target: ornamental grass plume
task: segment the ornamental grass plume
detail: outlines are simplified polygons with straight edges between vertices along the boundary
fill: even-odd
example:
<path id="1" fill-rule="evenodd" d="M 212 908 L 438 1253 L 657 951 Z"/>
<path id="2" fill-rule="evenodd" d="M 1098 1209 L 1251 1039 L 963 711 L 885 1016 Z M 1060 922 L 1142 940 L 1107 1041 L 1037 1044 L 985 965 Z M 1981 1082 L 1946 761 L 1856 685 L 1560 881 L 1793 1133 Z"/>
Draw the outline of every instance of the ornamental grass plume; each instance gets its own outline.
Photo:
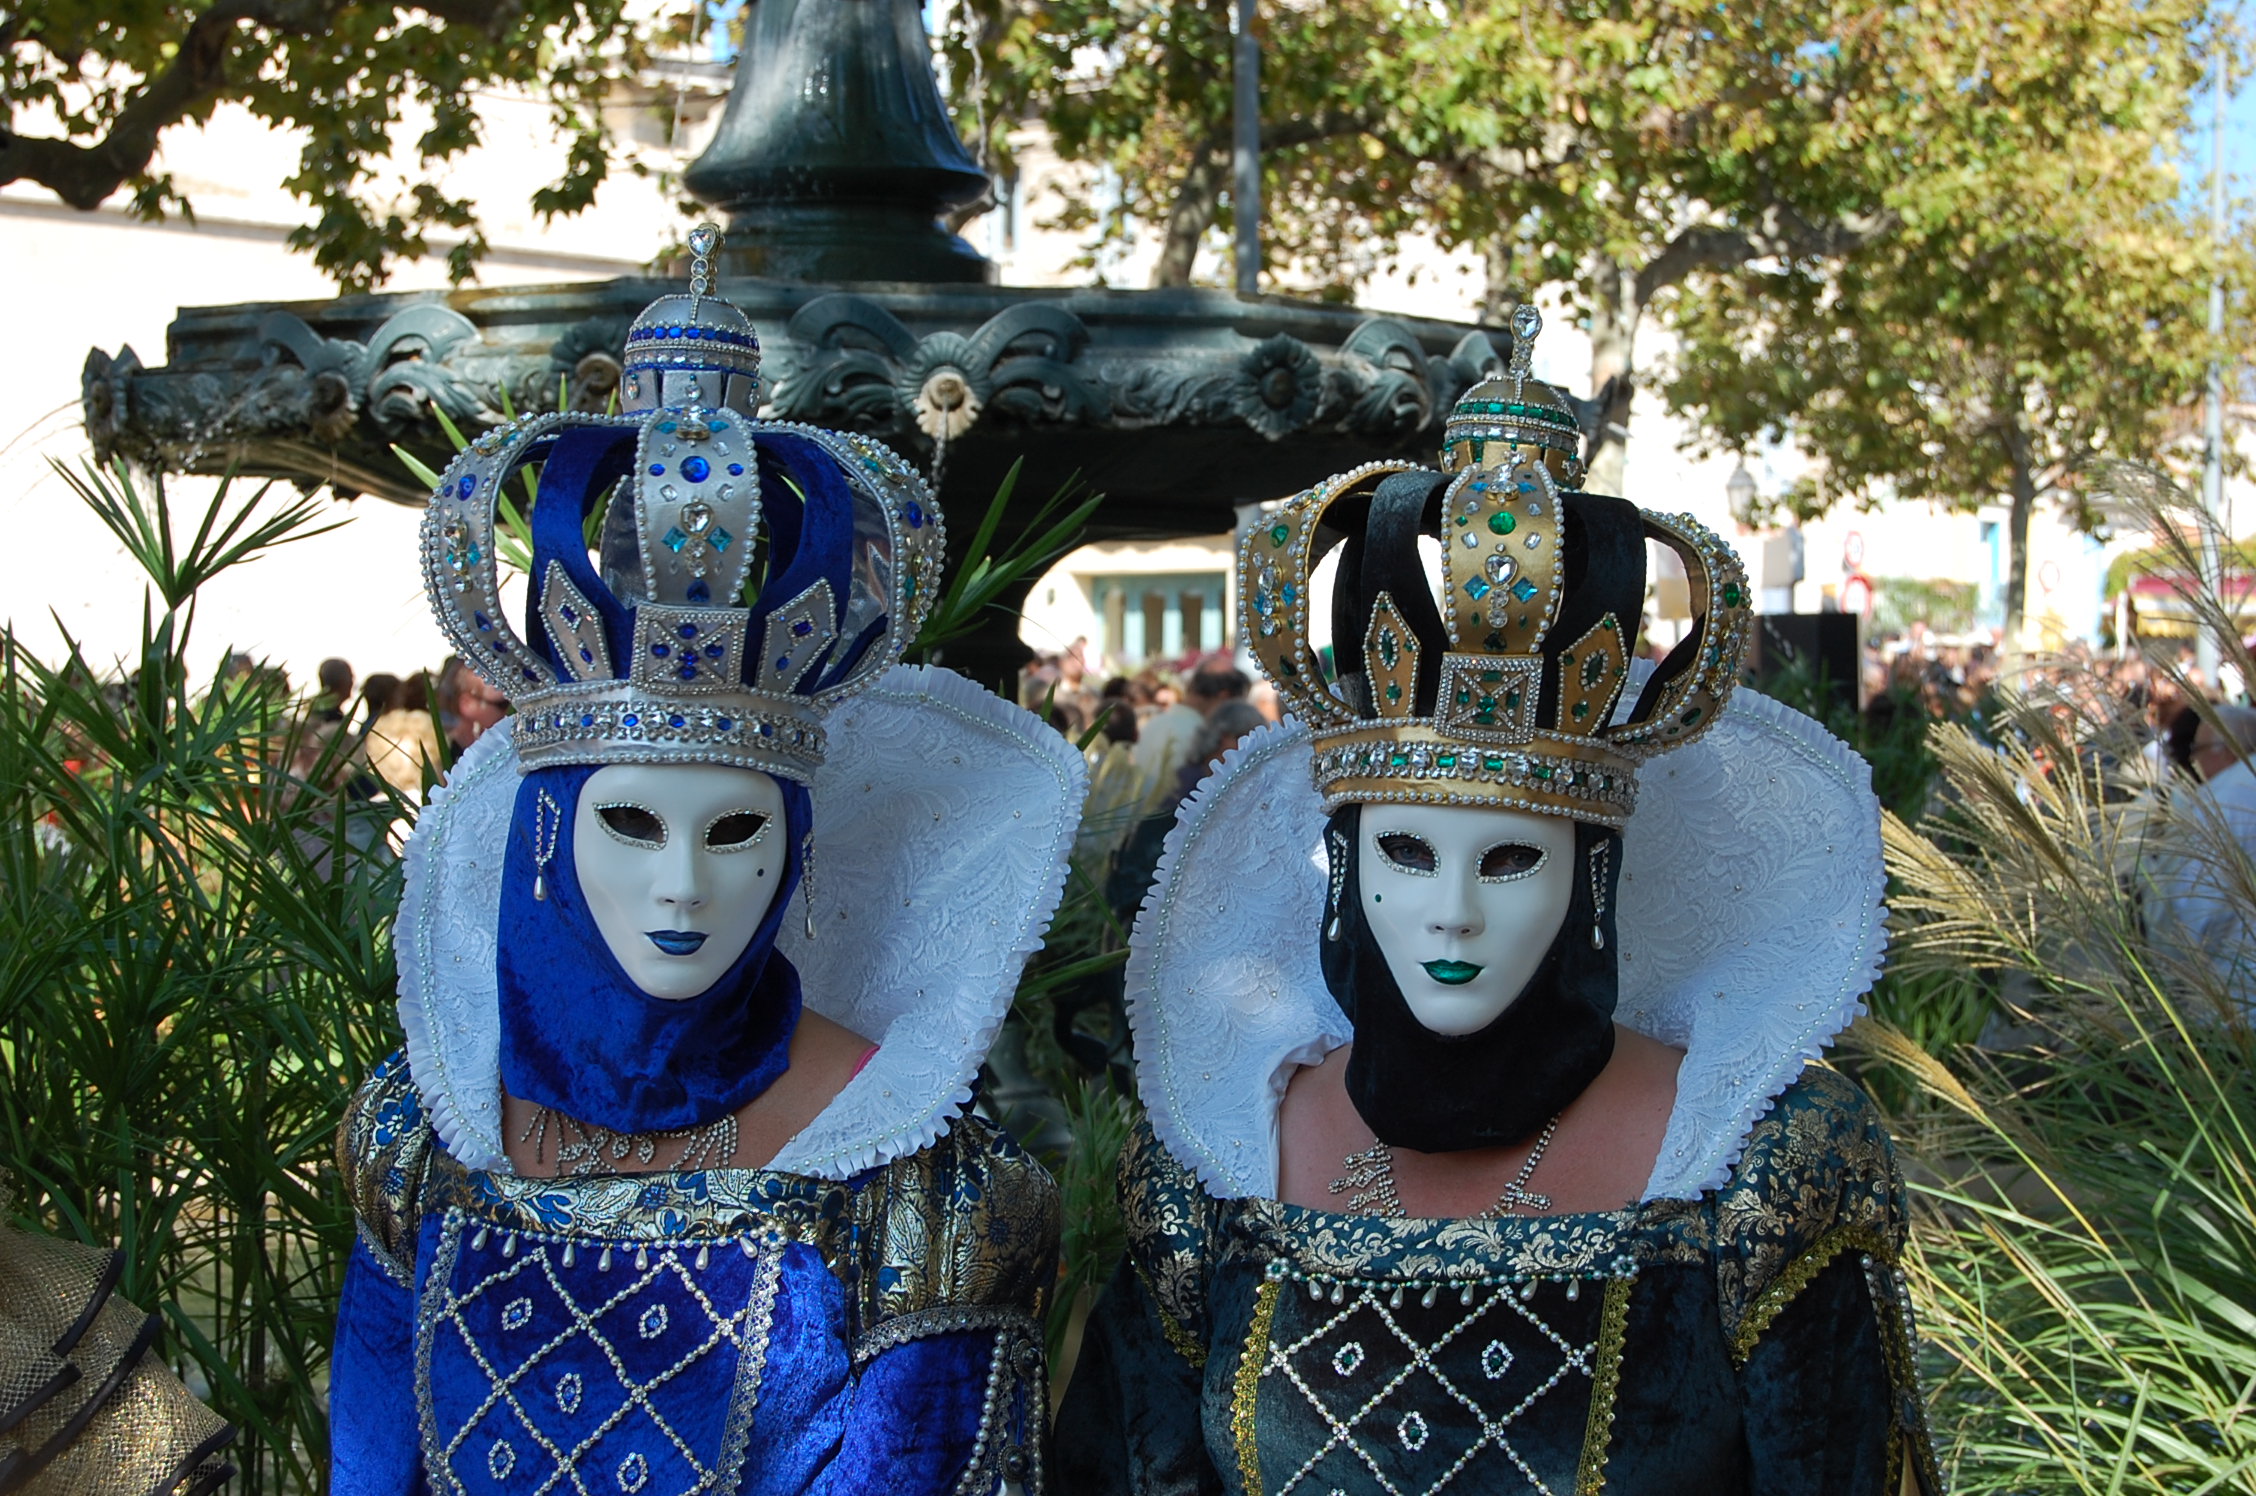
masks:
<path id="1" fill-rule="evenodd" d="M 1851 1058 L 1884 1084 L 1920 1211 L 1911 1266 L 1933 1373 L 1930 1404 L 1939 1447 L 1959 1492 L 2197 1493 L 2256 1490 L 2256 961 L 2256 937 L 2242 950 L 2190 939 L 2178 897 L 2188 871 L 2240 931 L 2256 931 L 2256 870 L 2206 789 L 2149 765 L 2134 727 L 2067 664 L 2025 671 L 1992 743 L 1955 724 L 1930 730 L 1940 778 L 1936 806 L 1915 825 L 1891 815 L 1883 832 L 1893 889 L 1894 973 L 1912 987 L 1988 972 L 2002 995 L 1983 1045 L 1921 1043 L 1901 1025 L 1867 1018 L 1846 1041 Z M 2102 476 L 2189 560 L 2200 520 L 2156 474 L 2128 470 Z M 2228 660 L 2250 670 L 2227 607 L 2208 593 L 2188 599 Z"/>

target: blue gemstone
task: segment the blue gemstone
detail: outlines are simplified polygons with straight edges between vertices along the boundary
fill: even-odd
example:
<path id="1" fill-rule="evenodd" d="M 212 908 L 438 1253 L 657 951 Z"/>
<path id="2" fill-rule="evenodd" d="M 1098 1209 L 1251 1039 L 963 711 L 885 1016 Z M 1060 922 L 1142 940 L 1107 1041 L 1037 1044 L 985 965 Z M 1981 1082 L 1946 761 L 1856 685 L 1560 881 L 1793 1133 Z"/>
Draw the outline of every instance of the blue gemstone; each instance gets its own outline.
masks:
<path id="1" fill-rule="evenodd" d="M 683 460 L 680 465 L 681 475 L 690 482 L 697 483 L 702 482 L 709 476 L 710 470 L 709 463 L 701 456 L 693 455 Z"/>
<path id="2" fill-rule="evenodd" d="M 1465 590 L 1474 601 L 1479 601 L 1493 588 L 1484 578 L 1474 577 L 1465 584 Z"/>
<path id="3" fill-rule="evenodd" d="M 734 725 L 732 719 L 724 716 L 717 719 L 716 725 L 719 730 L 728 731 L 732 729 Z"/>
<path id="4" fill-rule="evenodd" d="M 1295 602 L 1297 597 L 1297 590 L 1292 584 L 1286 584 L 1281 589 L 1281 596 L 1284 603 L 1289 606 Z"/>
<path id="5" fill-rule="evenodd" d="M 678 553 L 687 542 L 689 537 L 678 527 L 671 527 L 662 539 L 664 544 L 672 551 Z"/>
<path id="6" fill-rule="evenodd" d="M 681 728 L 685 726 L 685 719 L 679 714 L 670 716 L 669 721 L 671 726 L 677 729 Z"/>
<path id="7" fill-rule="evenodd" d="M 578 616 L 575 609 L 569 605 L 564 605 L 560 607 L 560 615 L 566 623 L 577 623 Z"/>
<path id="8" fill-rule="evenodd" d="M 742 463 L 730 463 L 728 469 L 729 473 L 733 476 L 741 476 L 744 470 Z"/>
<path id="9" fill-rule="evenodd" d="M 691 339 L 699 339 L 702 335 L 701 329 L 692 326 L 685 329 L 684 337 Z"/>
<path id="10" fill-rule="evenodd" d="M 715 550 L 725 552 L 733 540 L 732 534 L 724 528 L 715 527 L 709 537 L 709 541 Z"/>
<path id="11" fill-rule="evenodd" d="M 666 470 L 662 463 L 655 463 L 650 466 L 649 472 L 654 476 L 662 476 Z"/>
<path id="12" fill-rule="evenodd" d="M 726 651 L 724 645 L 720 643 L 710 643 L 705 648 L 705 653 L 708 658 L 718 659 L 725 655 Z"/>
<path id="13" fill-rule="evenodd" d="M 693 580 L 686 592 L 687 600 L 695 604 L 704 604 L 710 600 L 710 589 L 702 579 Z"/>
<path id="14" fill-rule="evenodd" d="M 723 421 L 715 421 L 710 424 L 710 429 L 716 432 L 723 432 L 730 429 L 727 423 Z"/>
<path id="15" fill-rule="evenodd" d="M 681 638 L 688 640 L 696 638 L 699 632 L 698 626 L 693 623 L 685 623 L 680 626 L 678 631 Z"/>
<path id="16" fill-rule="evenodd" d="M 789 670 L 791 662 L 788 656 L 778 658 L 776 667 L 780 670 Z"/>
<path id="17" fill-rule="evenodd" d="M 650 652 L 654 657 L 663 658 L 667 657 L 671 654 L 670 646 L 664 643 L 655 643 L 650 647 Z"/>
<path id="18" fill-rule="evenodd" d="M 629 713 L 624 715 L 621 719 L 623 725 L 631 728 L 639 725 L 639 718 L 637 714 Z"/>
<path id="19" fill-rule="evenodd" d="M 679 339 L 683 334 L 683 328 L 679 326 L 673 326 L 668 328 L 667 332 L 669 337 Z"/>
<path id="20" fill-rule="evenodd" d="M 493 626 L 489 618 L 481 611 L 474 611 L 473 615 L 475 624 L 480 632 L 490 632 Z"/>
<path id="21" fill-rule="evenodd" d="M 525 668 L 521 667 L 521 673 L 526 681 L 538 684 L 540 680 L 539 674 L 529 668 Z"/>
<path id="22" fill-rule="evenodd" d="M 1510 589 L 1513 595 L 1522 602 L 1527 602 L 1537 596 L 1540 589 L 1527 578 L 1521 577 Z"/>
<path id="23" fill-rule="evenodd" d="M 670 421 L 659 424 L 659 431 L 666 433 L 673 433 L 676 429 L 676 423 Z"/>
<path id="24" fill-rule="evenodd" d="M 924 515 L 920 505 L 917 501 L 911 500 L 905 506 L 904 513 L 912 529 L 921 529 L 924 519 Z"/>
<path id="25" fill-rule="evenodd" d="M 773 725 L 769 723 L 761 723 L 759 727 L 759 735 L 763 737 L 769 737 L 773 736 L 774 730 Z"/>
<path id="26" fill-rule="evenodd" d="M 459 481 L 457 490 L 460 498 L 466 499 L 470 497 L 477 486 L 478 478 L 475 473 L 465 473 Z"/>
<path id="27" fill-rule="evenodd" d="M 1476 492 L 1483 492 L 1487 491 L 1489 485 L 1485 479 L 1476 479 L 1470 483 L 1469 487 Z"/>
<path id="28" fill-rule="evenodd" d="M 587 647 L 583 646 L 578 649 L 579 656 L 584 663 L 593 664 L 593 654 Z"/>
<path id="29" fill-rule="evenodd" d="M 582 727 L 594 727 L 596 719 L 593 714 L 583 714 L 581 721 Z"/>
<path id="30" fill-rule="evenodd" d="M 792 626 L 792 631 L 795 636 L 806 637 L 813 632 L 814 626 L 811 621 L 805 619 L 795 620 Z"/>

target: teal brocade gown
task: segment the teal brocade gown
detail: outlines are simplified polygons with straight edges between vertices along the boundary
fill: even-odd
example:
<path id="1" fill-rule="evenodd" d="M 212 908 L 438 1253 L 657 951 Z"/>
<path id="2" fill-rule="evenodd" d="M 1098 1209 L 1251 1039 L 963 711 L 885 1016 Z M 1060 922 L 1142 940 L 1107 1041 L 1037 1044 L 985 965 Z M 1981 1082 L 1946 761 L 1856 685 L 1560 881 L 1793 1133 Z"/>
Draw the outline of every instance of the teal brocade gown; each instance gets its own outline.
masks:
<path id="1" fill-rule="evenodd" d="M 1058 1487 L 1077 1496 L 1308 1493 L 1619 1493 L 1623 1496 L 1940 1496 L 1912 1361 L 1915 1335 L 1898 1260 L 1905 1234 L 1902 1195 L 1888 1140 L 1861 1091 L 1833 1072 L 1810 1067 L 1755 1127 L 1729 1182 L 1693 1200 L 1653 1200 L 1621 1211 L 1528 1218 L 1402 1221 L 1348 1216 L 1261 1199 L 1215 1200 L 1142 1126 L 1122 1161 L 1129 1255 L 1092 1319 L 1056 1434 Z"/>
<path id="2" fill-rule="evenodd" d="M 802 1493 L 1043 1491 L 1042 1428 L 1047 1409 L 1041 1309 L 1055 1271 L 1059 1199 L 1049 1175 L 1002 1132 L 965 1113 L 928 1147 L 839 1181 L 755 1168 L 541 1179 L 467 1169 L 440 1145 L 403 1059 L 395 1055 L 359 1089 L 339 1137 L 339 1157 L 360 1231 L 345 1285 L 332 1376 L 333 1492 L 338 1496 L 541 1493 L 618 1496 L 798 1496 Z"/>

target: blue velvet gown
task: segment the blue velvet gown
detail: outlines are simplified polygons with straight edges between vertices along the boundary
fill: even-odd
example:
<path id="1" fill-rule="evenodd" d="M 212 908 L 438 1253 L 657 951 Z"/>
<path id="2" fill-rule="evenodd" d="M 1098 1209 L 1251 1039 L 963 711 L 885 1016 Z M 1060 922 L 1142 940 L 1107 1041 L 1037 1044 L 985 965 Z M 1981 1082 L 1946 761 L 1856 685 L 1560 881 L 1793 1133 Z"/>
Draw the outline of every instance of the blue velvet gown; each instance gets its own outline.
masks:
<path id="1" fill-rule="evenodd" d="M 334 1496 L 539 1492 L 638 1496 L 1040 1490 L 1045 1377 L 1040 1325 L 1042 1297 L 1054 1274 L 1059 1202 L 1053 1181 L 1005 1135 L 966 1113 L 932 1146 L 841 1182 L 751 1168 L 541 1180 L 465 1169 L 438 1144 L 403 1058 L 395 1055 L 359 1089 L 339 1138 L 339 1157 L 360 1224 L 340 1307 L 331 1392 Z"/>
<path id="2" fill-rule="evenodd" d="M 1833 1072 L 1812 1068 L 1784 1093 L 1754 1131 L 1729 1183 L 1694 1200 L 1661 1200 L 1614 1212 L 1496 1219 L 1398 1220 L 1345 1216 L 1262 1199 L 1215 1200 L 1143 1129 L 1122 1162 L 1129 1256 L 1093 1318 L 1056 1431 L 1059 1485 L 1078 1496 L 1214 1493 L 1619 1493 L 1623 1496 L 1940 1496 L 1912 1363 L 1913 1329 L 1896 1262 L 1905 1223 L 1889 1142 L 1862 1093 Z"/>

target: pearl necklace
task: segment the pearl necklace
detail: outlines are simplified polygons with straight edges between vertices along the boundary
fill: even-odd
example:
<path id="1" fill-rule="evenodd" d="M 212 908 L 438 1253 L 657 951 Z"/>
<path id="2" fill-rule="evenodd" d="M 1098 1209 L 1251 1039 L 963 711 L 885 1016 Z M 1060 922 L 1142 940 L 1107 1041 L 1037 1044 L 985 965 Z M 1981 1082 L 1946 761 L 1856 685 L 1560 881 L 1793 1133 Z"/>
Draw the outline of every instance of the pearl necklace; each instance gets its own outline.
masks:
<path id="1" fill-rule="evenodd" d="M 1375 1139 L 1371 1148 L 1344 1156 L 1345 1176 L 1331 1181 L 1327 1189 L 1334 1196 L 1350 1193 L 1344 1205 L 1350 1213 L 1402 1220 L 1406 1214 L 1397 1194 L 1391 1146 Z M 1553 1199 L 1526 1188 L 1555 1135 L 1562 1114 L 1555 1114 L 1545 1125 L 1516 1176 L 1505 1187 L 1494 1206 L 1482 1213 L 1485 1218 L 1502 1216 L 1524 1207 L 1537 1212 L 1549 1210 Z"/>

